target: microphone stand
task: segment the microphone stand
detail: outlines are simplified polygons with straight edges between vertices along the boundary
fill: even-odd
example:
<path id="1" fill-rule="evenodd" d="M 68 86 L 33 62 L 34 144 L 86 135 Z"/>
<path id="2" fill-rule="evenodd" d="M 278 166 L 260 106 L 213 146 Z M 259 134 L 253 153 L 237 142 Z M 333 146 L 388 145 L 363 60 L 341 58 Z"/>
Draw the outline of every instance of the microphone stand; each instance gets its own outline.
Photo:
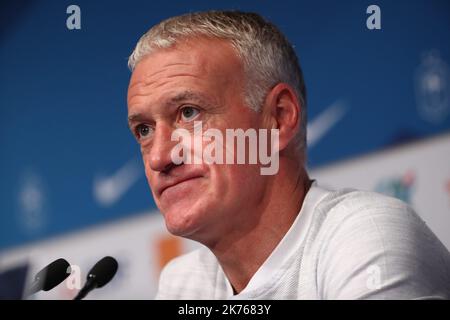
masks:
<path id="1" fill-rule="evenodd" d="M 87 281 L 83 288 L 80 290 L 73 300 L 81 300 L 91 291 L 97 287 L 97 284 L 95 280 L 95 277 L 90 277 Z"/>

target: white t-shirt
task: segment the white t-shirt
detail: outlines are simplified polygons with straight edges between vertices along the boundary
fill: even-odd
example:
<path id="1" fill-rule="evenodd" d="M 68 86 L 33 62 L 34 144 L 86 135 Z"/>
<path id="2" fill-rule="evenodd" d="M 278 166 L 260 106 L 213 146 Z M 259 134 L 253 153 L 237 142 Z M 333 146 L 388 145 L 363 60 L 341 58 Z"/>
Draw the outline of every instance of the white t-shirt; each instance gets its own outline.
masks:
<path id="1" fill-rule="evenodd" d="M 239 294 L 233 296 L 233 290 L 215 256 L 205 247 L 176 258 L 167 265 L 161 273 L 157 299 L 450 299 L 450 253 L 411 208 L 399 200 L 375 193 L 348 189 L 333 191 L 320 188 L 315 181 L 306 195 L 300 212 L 289 231 Z"/>

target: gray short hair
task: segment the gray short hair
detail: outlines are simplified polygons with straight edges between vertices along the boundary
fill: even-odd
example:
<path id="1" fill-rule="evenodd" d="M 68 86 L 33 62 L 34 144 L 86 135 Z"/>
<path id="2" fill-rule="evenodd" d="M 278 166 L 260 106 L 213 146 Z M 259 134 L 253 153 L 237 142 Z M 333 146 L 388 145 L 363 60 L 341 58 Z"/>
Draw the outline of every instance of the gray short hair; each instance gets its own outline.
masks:
<path id="1" fill-rule="evenodd" d="M 301 105 L 300 125 L 298 145 L 302 151 L 306 146 L 306 124 L 307 120 L 306 103 L 306 91 L 302 71 L 293 47 L 277 27 L 257 14 L 235 11 L 206 11 L 208 12 L 191 13 L 167 19 L 154 26 L 140 38 L 128 61 L 129 68 L 133 71 L 139 61 L 145 56 L 159 49 L 168 48 L 174 45 L 178 39 L 202 36 L 228 40 L 234 48 L 242 62 L 246 78 L 245 93 L 245 100 L 247 105 L 256 111 L 260 110 L 269 91 L 272 87 L 281 82 L 286 83 L 293 88 Z"/>

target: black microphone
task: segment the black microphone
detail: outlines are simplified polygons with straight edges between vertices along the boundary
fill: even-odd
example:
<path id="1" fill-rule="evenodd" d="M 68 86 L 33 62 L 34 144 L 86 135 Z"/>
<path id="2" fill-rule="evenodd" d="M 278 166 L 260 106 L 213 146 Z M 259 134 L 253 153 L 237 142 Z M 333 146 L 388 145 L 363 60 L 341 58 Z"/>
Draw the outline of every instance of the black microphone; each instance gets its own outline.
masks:
<path id="1" fill-rule="evenodd" d="M 52 289 L 66 279 L 71 273 L 70 269 L 70 265 L 65 259 L 61 258 L 54 261 L 38 272 L 35 276 L 33 282 L 27 291 L 26 295 L 31 295 L 41 290 L 48 291 Z"/>
<path id="2" fill-rule="evenodd" d="M 107 284 L 114 276 L 116 273 L 118 268 L 118 264 L 116 260 L 112 257 L 106 256 L 96 263 L 93 268 L 89 271 L 86 282 L 84 286 L 78 293 L 74 300 L 80 300 L 84 298 L 90 291 L 96 288 L 100 288 Z"/>

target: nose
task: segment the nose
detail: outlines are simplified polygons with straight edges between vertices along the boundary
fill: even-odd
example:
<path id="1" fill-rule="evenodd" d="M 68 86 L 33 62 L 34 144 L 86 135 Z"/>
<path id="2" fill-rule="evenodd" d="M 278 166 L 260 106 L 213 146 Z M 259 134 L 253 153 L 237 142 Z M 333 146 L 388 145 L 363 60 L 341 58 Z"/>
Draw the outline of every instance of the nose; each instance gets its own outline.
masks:
<path id="1" fill-rule="evenodd" d="M 168 125 L 161 122 L 162 123 L 157 123 L 155 128 L 152 145 L 148 156 L 149 165 L 152 171 L 164 172 L 175 166 L 171 158 L 171 151 L 174 146 L 176 142 L 171 141 L 172 128 Z"/>

